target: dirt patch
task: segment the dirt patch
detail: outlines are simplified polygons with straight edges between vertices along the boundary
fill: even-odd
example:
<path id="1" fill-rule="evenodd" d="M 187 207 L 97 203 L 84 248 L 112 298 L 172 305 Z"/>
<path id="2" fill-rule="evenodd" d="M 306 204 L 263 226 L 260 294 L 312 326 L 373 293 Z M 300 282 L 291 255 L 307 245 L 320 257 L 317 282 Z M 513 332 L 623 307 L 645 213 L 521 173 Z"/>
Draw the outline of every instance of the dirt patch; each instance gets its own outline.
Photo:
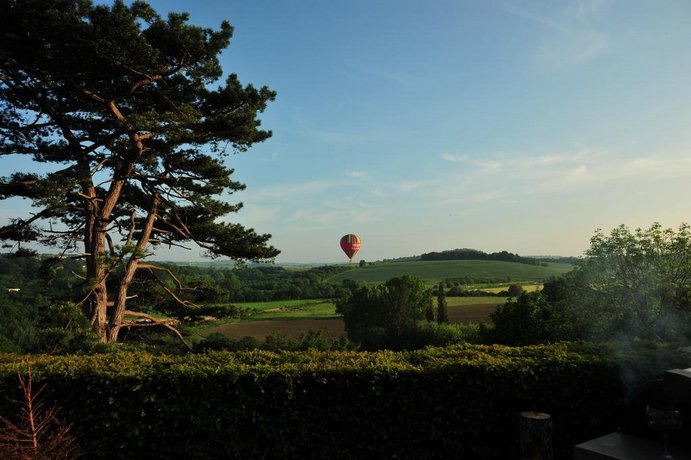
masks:
<path id="1" fill-rule="evenodd" d="M 250 336 L 260 340 L 273 333 L 283 334 L 291 338 L 297 338 L 302 333 L 312 330 L 321 330 L 327 337 L 337 338 L 345 333 L 343 321 L 337 317 L 328 319 L 297 319 L 253 321 L 226 324 L 206 330 L 204 336 L 214 333 L 221 333 L 233 339 L 238 339 L 246 336 Z M 478 305 L 449 307 L 448 311 L 450 323 L 469 323 L 488 322 L 490 314 L 496 309 L 496 305 Z"/>
<path id="2" fill-rule="evenodd" d="M 331 319 L 297 319 L 256 321 L 225 324 L 205 331 L 204 335 L 208 335 L 212 333 L 221 333 L 229 337 L 236 339 L 249 336 L 262 340 L 267 336 L 273 333 L 284 334 L 289 337 L 296 338 L 302 333 L 312 330 L 318 330 L 322 331 L 329 337 L 338 337 L 344 334 L 344 322 L 339 318 Z"/>

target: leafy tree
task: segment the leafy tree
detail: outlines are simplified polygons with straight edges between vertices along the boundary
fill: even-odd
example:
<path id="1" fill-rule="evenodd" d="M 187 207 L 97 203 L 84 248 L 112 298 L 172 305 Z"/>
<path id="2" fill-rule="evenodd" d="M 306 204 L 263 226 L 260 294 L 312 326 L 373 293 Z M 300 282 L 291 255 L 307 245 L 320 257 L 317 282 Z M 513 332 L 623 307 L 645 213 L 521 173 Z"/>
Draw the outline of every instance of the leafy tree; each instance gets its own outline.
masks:
<path id="1" fill-rule="evenodd" d="M 490 316 L 494 329 L 483 328 L 486 336 L 484 340 L 488 342 L 517 346 L 552 342 L 562 340 L 568 340 L 574 338 L 569 322 L 564 316 L 561 310 L 548 303 L 541 292 L 524 293 L 514 300 L 510 300 L 499 306 Z"/>
<path id="2" fill-rule="evenodd" d="M 521 295 L 523 293 L 524 289 L 521 285 L 515 284 L 511 284 L 508 288 L 507 292 L 509 297 L 517 297 Z"/>
<path id="3" fill-rule="evenodd" d="M 341 299 L 337 302 L 336 311 L 342 315 L 348 336 L 351 341 L 358 342 L 365 348 L 371 349 L 384 347 L 396 337 L 401 335 L 405 331 L 414 328 L 417 322 L 425 319 L 425 313 L 431 305 L 432 299 L 429 291 L 421 280 L 411 276 L 407 275 L 389 280 L 384 284 L 375 286 L 357 286 L 349 296 Z"/>
<path id="4" fill-rule="evenodd" d="M 444 283 L 440 283 L 438 287 L 437 294 L 437 322 L 440 324 L 449 322 L 447 304 L 444 287 Z"/>
<path id="5" fill-rule="evenodd" d="M 609 338 L 615 336 L 659 340 L 679 338 L 688 333 L 691 314 L 691 230 L 688 224 L 681 224 L 678 230 L 665 229 L 657 222 L 649 228 L 632 230 L 623 225 L 616 228 L 608 235 L 599 230 L 593 236 L 585 257 L 579 261 L 573 273 L 566 278 L 569 288 L 565 290 L 556 284 L 550 295 L 563 297 L 562 304 L 567 308 L 578 323 L 583 335 L 598 338 Z"/>
<path id="6" fill-rule="evenodd" d="M 197 245 L 213 256 L 222 255 L 241 260 L 258 260 L 275 257 L 279 252 L 266 244 L 271 235 L 261 235 L 223 218 L 242 207 L 219 200 L 221 194 L 242 190 L 244 185 L 229 178 L 233 171 L 223 164 L 229 152 L 242 152 L 272 135 L 261 128 L 257 116 L 276 95 L 271 89 L 243 86 L 233 73 L 223 83 L 212 86 L 223 75 L 217 56 L 229 43 L 233 28 L 224 20 L 217 31 L 190 25 L 186 13 L 173 13 L 163 19 L 143 0 L 128 5 L 119 0 L 111 6 L 93 5 L 89 0 L 8 0 L 0 3 L 0 155 L 20 155 L 42 164 L 40 170 L 48 173 L 16 172 L 0 179 L 0 199 L 19 197 L 30 200 L 36 211 L 29 216 L 18 216 L 0 228 L 0 238 L 21 251 L 28 241 L 54 246 L 68 256 L 84 258 L 87 266 L 83 311 L 102 342 L 115 342 L 122 327 L 137 325 L 125 320 L 128 289 L 135 278 L 145 274 L 155 282 L 174 274 L 144 260 L 155 247 Z M 168 293 L 175 295 L 175 289 L 166 288 Z"/>
<path id="7" fill-rule="evenodd" d="M 88 321 L 80 312 L 79 306 L 69 302 L 63 302 L 45 306 L 41 309 L 37 323 L 37 331 L 34 343 L 26 351 L 37 353 L 61 354 L 94 351 L 98 343 L 95 336 L 89 327 Z"/>

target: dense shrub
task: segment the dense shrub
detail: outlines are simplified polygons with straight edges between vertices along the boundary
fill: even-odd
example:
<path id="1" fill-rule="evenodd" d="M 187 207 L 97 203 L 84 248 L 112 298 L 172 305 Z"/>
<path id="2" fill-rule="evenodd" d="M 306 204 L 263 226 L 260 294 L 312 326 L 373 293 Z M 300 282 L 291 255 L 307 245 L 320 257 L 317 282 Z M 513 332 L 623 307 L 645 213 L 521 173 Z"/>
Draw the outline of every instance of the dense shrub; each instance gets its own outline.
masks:
<path id="1" fill-rule="evenodd" d="M 433 308 L 431 293 L 422 281 L 409 275 L 389 279 L 386 283 L 374 286 L 356 285 L 350 294 L 338 300 L 336 306 L 336 312 L 342 314 L 348 338 L 354 342 L 360 343 L 363 349 L 374 350 L 385 348 L 396 348 L 397 338 L 409 330 L 415 328 L 417 322 L 425 319 L 429 310 Z"/>
<path id="2" fill-rule="evenodd" d="M 394 350 L 412 350 L 421 349 L 428 346 L 434 346 L 443 347 L 456 344 L 469 343 L 477 343 L 481 342 L 480 331 L 478 324 L 445 323 L 423 322 L 419 322 L 414 326 L 404 331 L 397 337 L 389 339 L 389 343 Z"/>
<path id="3" fill-rule="evenodd" d="M 35 380 L 51 389 L 51 399 L 61 407 L 61 414 L 89 458 L 281 459 L 316 458 L 504 459 L 515 458 L 518 451 L 518 414 L 523 410 L 539 410 L 553 414 L 558 458 L 568 457 L 572 445 L 616 427 L 615 415 L 621 396 L 621 381 L 615 362 L 591 348 L 577 349 L 565 344 L 515 349 L 501 346 L 459 346 L 407 352 L 219 352 L 181 357 L 133 353 L 65 357 L 31 356 Z M 10 409 L 4 397 L 16 397 L 16 370 L 22 366 L 21 357 L 0 354 L 0 415 Z"/>
<path id="4" fill-rule="evenodd" d="M 255 338 L 247 336 L 237 339 L 233 339 L 221 333 L 213 333 L 194 345 L 193 350 L 198 353 L 209 351 L 218 351 L 222 350 L 233 351 L 266 350 L 275 351 L 284 350 L 288 351 L 327 350 L 349 350 L 354 349 L 355 345 L 351 344 L 345 336 L 334 338 L 328 337 L 322 330 L 309 330 L 302 333 L 296 338 L 291 338 L 284 334 L 274 333 L 267 336 L 263 342 Z"/>
<path id="5" fill-rule="evenodd" d="M 549 303 L 541 292 L 524 293 L 514 300 L 510 300 L 499 306 L 490 316 L 494 328 L 483 328 L 484 336 L 483 341 L 487 343 L 499 343 L 507 345 L 518 346 L 553 342 L 572 339 L 574 334 L 570 322 L 561 310 Z"/>

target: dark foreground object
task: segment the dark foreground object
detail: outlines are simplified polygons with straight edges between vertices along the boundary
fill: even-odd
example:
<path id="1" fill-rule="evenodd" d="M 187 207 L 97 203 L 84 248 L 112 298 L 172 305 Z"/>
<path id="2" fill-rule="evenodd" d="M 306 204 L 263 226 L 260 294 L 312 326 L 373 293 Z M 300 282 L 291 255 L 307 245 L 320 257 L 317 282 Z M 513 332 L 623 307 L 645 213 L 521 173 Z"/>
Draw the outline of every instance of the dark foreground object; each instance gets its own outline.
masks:
<path id="1" fill-rule="evenodd" d="M 574 460 L 645 460 L 664 459 L 664 443 L 645 438 L 639 437 L 620 432 L 614 432 L 607 435 L 576 445 L 574 452 Z M 691 451 L 682 447 L 670 444 L 669 453 L 674 460 L 691 460 Z"/>
<path id="2" fill-rule="evenodd" d="M 46 383 L 52 401 L 60 408 L 59 417 L 71 426 L 71 432 L 89 459 L 322 459 L 503 459 L 520 457 L 519 414 L 527 408 L 552 414 L 555 458 L 571 458 L 574 445 L 615 429 L 614 416 L 622 397 L 618 368 L 606 357 L 565 344 L 519 348 L 468 345 L 398 353 L 390 352 L 218 352 L 200 355 L 165 356 L 137 353 L 60 357 L 30 356 L 36 385 Z M 13 409 L 4 396 L 17 399 L 17 369 L 23 366 L 21 356 L 0 355 L 0 416 Z"/>
<path id="3" fill-rule="evenodd" d="M 526 411 L 520 414 L 521 460 L 553 460 L 552 437 L 552 419 L 550 415 L 542 412 Z"/>

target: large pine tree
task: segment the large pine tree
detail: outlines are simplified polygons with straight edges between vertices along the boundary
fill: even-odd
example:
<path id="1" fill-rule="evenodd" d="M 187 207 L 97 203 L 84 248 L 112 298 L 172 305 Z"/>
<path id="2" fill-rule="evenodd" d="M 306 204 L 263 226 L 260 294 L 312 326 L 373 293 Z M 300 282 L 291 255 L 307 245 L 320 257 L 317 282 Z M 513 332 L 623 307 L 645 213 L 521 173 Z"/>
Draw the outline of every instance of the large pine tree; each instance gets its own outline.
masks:
<path id="1" fill-rule="evenodd" d="M 188 14 L 174 13 L 163 19 L 145 2 L 94 6 L 89 0 L 0 0 L 0 155 L 16 155 L 42 164 L 38 172 L 19 171 L 0 178 L 0 199 L 20 197 L 30 200 L 36 211 L 15 218 L 0 227 L 0 238 L 14 246 L 30 241 L 51 245 L 70 255 L 85 258 L 87 285 L 82 307 L 103 342 L 113 342 L 124 325 L 129 286 L 139 273 L 160 274 L 160 267 L 143 261 L 153 247 L 198 245 L 212 255 L 223 255 L 240 260 L 259 260 L 275 257 L 279 251 L 266 244 L 271 235 L 261 235 L 236 223 L 228 223 L 225 217 L 242 206 L 223 201 L 221 195 L 244 189 L 244 185 L 229 178 L 233 171 L 224 165 L 224 159 L 270 137 L 270 131 L 261 130 L 257 116 L 276 95 L 271 89 L 243 86 L 233 73 L 221 84 L 222 70 L 217 56 L 229 43 L 233 28 L 225 21 L 217 31 L 188 24 Z"/>

